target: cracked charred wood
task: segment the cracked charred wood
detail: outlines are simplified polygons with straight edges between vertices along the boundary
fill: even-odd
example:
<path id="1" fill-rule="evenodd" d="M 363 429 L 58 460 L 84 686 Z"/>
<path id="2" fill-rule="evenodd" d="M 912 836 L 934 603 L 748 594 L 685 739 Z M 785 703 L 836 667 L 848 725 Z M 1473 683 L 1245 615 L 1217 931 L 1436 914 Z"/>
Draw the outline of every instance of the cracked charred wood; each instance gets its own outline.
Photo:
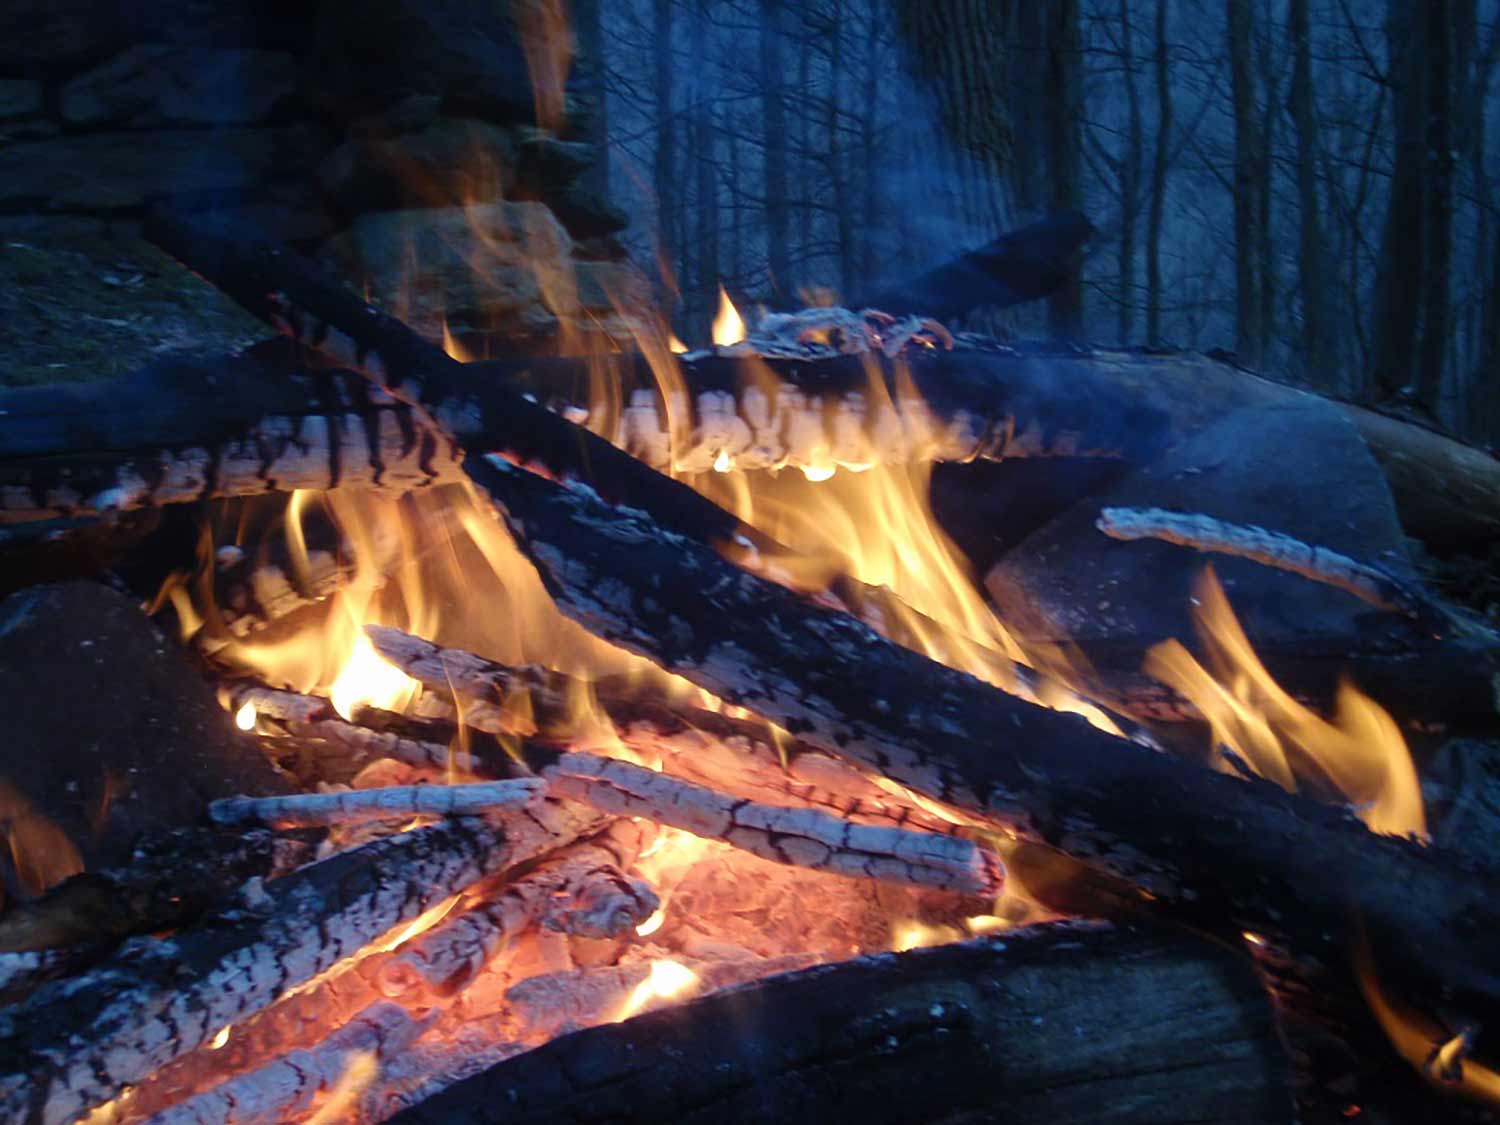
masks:
<path id="1" fill-rule="evenodd" d="M 1028 704 L 892 644 L 846 616 L 823 609 L 653 526 L 645 515 L 609 509 L 585 491 L 565 488 L 502 464 L 471 457 L 467 471 L 487 489 L 563 612 L 603 638 L 642 655 L 735 705 L 746 707 L 809 741 L 929 797 L 1005 824 L 1024 839 L 1047 844 L 1132 887 L 1156 907 L 1212 929 L 1260 932 L 1313 956 L 1341 957 L 1361 925 L 1376 949 L 1400 961 L 1400 971 L 1388 984 L 1422 996 L 1440 995 L 1486 1020 L 1500 1014 L 1500 982 L 1490 946 L 1500 907 L 1494 878 L 1458 854 L 1372 833 L 1346 809 L 1325 806 L 1262 782 L 1232 777 L 1108 736 L 1079 718 Z"/>
<path id="2" fill-rule="evenodd" d="M 947 835 L 853 822 L 816 809 L 771 805 L 739 798 L 617 759 L 576 752 L 563 755 L 547 772 L 550 791 L 617 815 L 643 818 L 708 839 L 722 842 L 773 862 L 854 877 L 938 888 L 962 894 L 998 897 L 1005 878 L 1000 859 L 969 841 Z"/>
<path id="3" fill-rule="evenodd" d="M 853 308 L 875 308 L 891 313 L 929 316 L 941 319 L 959 316 L 981 307 L 1002 308 L 1047 296 L 1081 268 L 1082 250 L 1095 231 L 1088 219 L 1078 212 L 1063 212 L 1010 232 L 919 275 L 862 295 L 848 304 Z"/>
<path id="4" fill-rule="evenodd" d="M 647 1014 L 566 1035 L 460 1082 L 390 1119 L 393 1125 L 519 1125 L 526 1122 L 731 1122 L 846 1119 L 874 1125 L 947 1120 L 1072 1123 L 1111 1121 L 1159 1125 L 1202 1121 L 1268 1123 L 1296 1121 L 1289 1066 L 1280 1046 L 1270 1005 L 1249 966 L 1214 946 L 1158 933 L 1088 924 L 1062 924 L 1017 931 L 998 939 L 866 957 L 775 977 Z"/>
<path id="5" fill-rule="evenodd" d="M 261 1010 L 401 924 L 408 922 L 476 881 L 569 842 L 592 819 L 588 812 L 551 803 L 513 810 L 495 817 L 448 820 L 376 841 L 309 866 L 253 890 L 242 904 L 164 939 L 136 938 L 114 956 L 81 976 L 44 985 L 21 1004 L 0 1012 L 0 1117 L 30 1125 L 70 1123 L 213 1037 L 220 1029 Z"/>
<path id="6" fill-rule="evenodd" d="M 290 795 L 269 798 L 231 797 L 211 802 L 207 815 L 216 824 L 226 827 L 246 825 L 285 828 L 362 824 L 372 821 L 418 817 L 454 817 L 487 816 L 541 801 L 545 786 L 540 780 L 524 778 L 456 785 L 414 785 Z"/>
<path id="7" fill-rule="evenodd" d="M 216 359 L 163 359 L 125 380 L 0 391 L 0 523 L 77 516 L 142 507 L 305 488 L 356 487 L 405 491 L 459 478 L 453 443 L 420 423 L 411 407 L 392 401 L 353 373 L 299 371 L 287 376 L 284 355 L 274 352 Z"/>
<path id="8" fill-rule="evenodd" d="M 137 845 L 130 864 L 76 875 L 59 884 L 34 901 L 15 904 L 0 917 L 0 952 L 38 951 L 60 948 L 106 946 L 132 934 L 180 928 L 254 877 L 269 878 L 294 865 L 305 849 L 292 840 L 278 841 L 266 832 L 223 833 L 195 827 L 146 834 Z"/>

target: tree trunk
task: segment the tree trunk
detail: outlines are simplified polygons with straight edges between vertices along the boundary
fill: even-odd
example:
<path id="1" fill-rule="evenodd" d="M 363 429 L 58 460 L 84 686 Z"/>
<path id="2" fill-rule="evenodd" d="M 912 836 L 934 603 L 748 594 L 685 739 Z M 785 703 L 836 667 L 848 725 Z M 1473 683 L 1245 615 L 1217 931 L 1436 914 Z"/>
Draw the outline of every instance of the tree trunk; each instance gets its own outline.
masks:
<path id="1" fill-rule="evenodd" d="M 1136 239 L 1142 156 L 1142 118 L 1137 80 L 1133 33 L 1129 0 L 1119 0 L 1118 15 L 1121 31 L 1121 57 L 1127 100 L 1128 118 L 1125 154 L 1121 163 L 1120 187 L 1121 207 L 1121 231 L 1118 258 L 1118 288 L 1119 292 L 1118 339 L 1121 344 L 1129 341 L 1133 328 L 1136 299 L 1135 273 Z"/>
<path id="2" fill-rule="evenodd" d="M 1264 25 L 1260 34 L 1254 36 L 1260 79 L 1264 89 L 1264 112 L 1258 132 L 1257 183 L 1257 220 L 1258 354 L 1263 362 L 1270 362 L 1271 348 L 1276 339 L 1275 318 L 1278 269 L 1274 243 L 1273 214 L 1275 171 L 1273 156 L 1279 117 L 1277 110 L 1276 68 L 1272 47 L 1272 17 L 1269 0 L 1264 0 L 1262 9 Z"/>
<path id="3" fill-rule="evenodd" d="M 1047 95 L 1049 200 L 1052 212 L 1080 211 L 1082 205 L 1081 138 L 1083 101 L 1080 8 L 1078 0 L 1060 0 L 1048 6 L 1048 70 Z M 1048 330 L 1055 339 L 1075 341 L 1084 337 L 1082 271 L 1065 281 L 1048 300 Z"/>
<path id="4" fill-rule="evenodd" d="M 1233 218 L 1235 250 L 1235 337 L 1237 353 L 1248 366 L 1258 366 L 1262 337 L 1256 255 L 1259 250 L 1259 210 L 1260 138 L 1255 116 L 1253 61 L 1253 0 L 1228 0 L 1229 45 L 1234 125 Z"/>
<path id="5" fill-rule="evenodd" d="M 1426 188 L 1425 245 L 1427 260 L 1420 289 L 1424 296 L 1423 335 L 1416 396 L 1418 403 L 1437 417 L 1449 340 L 1453 202 L 1452 71 L 1452 40 L 1453 0 L 1425 0 L 1427 85 L 1428 99 L 1425 135 Z"/>
<path id="6" fill-rule="evenodd" d="M 675 64 L 672 51 L 674 0 L 653 0 L 654 28 L 654 62 L 653 83 L 656 117 L 656 145 L 653 167 L 653 186 L 657 207 L 657 232 L 660 260 L 670 263 L 674 272 L 678 267 L 677 256 L 681 244 L 675 224 L 677 213 L 677 176 L 676 125 L 673 108 Z"/>
<path id="7" fill-rule="evenodd" d="M 1425 281 L 1427 204 L 1425 187 L 1427 103 L 1425 54 L 1426 24 L 1413 0 L 1390 0 L 1386 27 L 1390 64 L 1394 131 L 1391 185 L 1380 252 L 1381 266 L 1375 290 L 1371 330 L 1375 391 L 1384 398 L 1396 397 L 1415 384 L 1422 305 L 1412 287 Z"/>
<path id="8" fill-rule="evenodd" d="M 716 137 L 713 118 L 715 102 L 707 80 L 700 70 L 695 81 L 694 159 L 696 166 L 696 233 L 694 239 L 696 291 L 698 314 L 695 325 L 706 339 L 716 303 L 716 295 L 721 273 L 719 238 L 719 222 Z M 700 69 L 708 65 L 708 27 L 713 6 L 709 0 L 699 0 L 694 25 L 694 55 Z"/>
<path id="9" fill-rule="evenodd" d="M 789 279 L 788 239 L 789 235 L 789 216 L 787 168 L 787 143 L 782 52 L 784 0 L 761 0 L 760 60 L 764 149 L 764 180 L 767 262 L 772 292 L 784 292 Z"/>
<path id="10" fill-rule="evenodd" d="M 845 81 L 845 0 L 832 0 L 829 19 L 830 31 L 829 89 L 826 120 L 828 173 L 832 181 L 840 293 L 851 294 L 859 284 L 855 259 L 854 217 L 849 179 L 850 167 L 849 148 L 844 139 L 843 85 Z"/>
<path id="11" fill-rule="evenodd" d="M 1318 123 L 1312 77 L 1308 0 L 1290 0 L 1288 34 L 1292 42 L 1294 61 L 1290 95 L 1290 111 L 1296 132 L 1299 227 L 1298 281 L 1301 307 L 1302 370 L 1314 385 L 1330 389 L 1337 385 L 1334 356 L 1328 337 L 1330 326 L 1326 299 L 1328 280 L 1317 181 L 1317 164 L 1319 153 Z"/>
<path id="12" fill-rule="evenodd" d="M 880 24 L 875 8 L 872 4 L 869 15 L 861 117 L 860 151 L 862 173 L 860 177 L 862 188 L 861 209 L 862 219 L 860 235 L 862 240 L 860 275 L 861 284 L 867 287 L 874 284 L 881 266 L 878 256 L 875 233 L 879 228 L 879 157 L 877 145 L 878 101 L 881 75 Z"/>
<path id="13" fill-rule="evenodd" d="M 1167 34 L 1170 0 L 1157 0 L 1155 15 L 1155 45 L 1154 68 L 1158 111 L 1154 149 L 1147 241 L 1147 340 L 1151 346 L 1161 346 L 1162 280 L 1160 260 L 1164 207 L 1172 127 L 1172 105 Z"/>
<path id="14" fill-rule="evenodd" d="M 609 194 L 610 178 L 608 141 L 609 136 L 606 89 L 608 72 L 601 12 L 602 0 L 573 0 L 572 12 L 577 31 L 581 66 L 587 73 L 592 94 L 592 106 L 584 138 L 592 147 L 596 159 L 584 178 L 588 189 L 606 200 Z"/>

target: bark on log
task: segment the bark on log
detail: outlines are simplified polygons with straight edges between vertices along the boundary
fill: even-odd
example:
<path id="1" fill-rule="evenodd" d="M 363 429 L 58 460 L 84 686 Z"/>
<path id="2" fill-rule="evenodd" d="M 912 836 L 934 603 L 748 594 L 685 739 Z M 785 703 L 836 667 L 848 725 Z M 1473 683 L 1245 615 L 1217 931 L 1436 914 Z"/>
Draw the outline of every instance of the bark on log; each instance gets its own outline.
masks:
<path id="1" fill-rule="evenodd" d="M 769 805 L 741 799 L 623 761 L 584 753 L 568 753 L 548 771 L 549 790 L 613 814 L 642 817 L 707 839 L 720 841 L 776 863 L 856 877 L 951 890 L 963 894 L 998 897 L 1005 874 L 998 857 L 980 850 L 973 842 L 944 835 L 854 823 L 814 809 Z"/>
<path id="2" fill-rule="evenodd" d="M 211 802 L 208 817 L 220 826 L 260 826 L 280 828 L 360 824 L 371 821 L 428 817 L 487 816 L 541 801 L 545 785 L 536 779 L 514 779 L 457 785 L 419 785 L 301 794 L 265 798 L 233 797 Z"/>
<path id="3" fill-rule="evenodd" d="M 459 1083 L 390 1119 L 393 1125 L 571 1122 L 701 1122 L 840 1119 L 875 1125 L 944 1120 L 1086 1123 L 1288 1122 L 1296 1120 L 1287 1070 L 1266 997 L 1246 965 L 1210 946 L 1138 931 L 1086 925 L 1057 925 L 1009 934 L 1002 939 L 869 957 L 778 977 L 631 1019 L 570 1034 Z"/>
<path id="4" fill-rule="evenodd" d="M 1371 833 L 1348 812 L 1142 749 L 1093 729 L 1083 719 L 1026 704 L 891 644 L 843 615 L 823 610 L 732 566 L 712 552 L 663 534 L 644 517 L 609 509 L 581 490 L 563 488 L 515 469 L 471 458 L 467 471 L 496 498 L 510 527 L 564 612 L 594 632 L 830 750 L 928 796 L 1006 823 L 1022 836 L 1073 856 L 1203 926 L 1263 933 L 1312 955 L 1340 957 L 1360 924 L 1376 947 L 1401 959 L 1400 979 L 1388 983 L 1424 996 L 1432 988 L 1488 1018 L 1500 1014 L 1500 980 L 1489 945 L 1500 907 L 1493 880 L 1457 854 Z"/>
<path id="5" fill-rule="evenodd" d="M 297 371 L 287 376 L 288 352 L 275 350 L 216 360 L 210 367 L 200 359 L 163 359 L 126 380 L 3 391 L 0 401 L 0 522 L 43 519 L 301 488 L 360 487 L 404 491 L 459 477 L 453 443 L 419 423 L 410 407 L 394 402 L 353 373 Z"/>
<path id="6" fill-rule="evenodd" d="M 164 939 L 134 939 L 115 957 L 82 976 L 44 986 L 23 1003 L 0 1014 L 0 1116 L 30 1125 L 58 1125 L 73 1121 L 166 1064 L 205 1043 L 220 1029 L 264 1008 L 303 983 L 474 882 L 569 841 L 587 821 L 576 811 L 551 804 L 507 813 L 503 818 L 450 820 L 376 841 L 275 880 L 243 907 Z"/>

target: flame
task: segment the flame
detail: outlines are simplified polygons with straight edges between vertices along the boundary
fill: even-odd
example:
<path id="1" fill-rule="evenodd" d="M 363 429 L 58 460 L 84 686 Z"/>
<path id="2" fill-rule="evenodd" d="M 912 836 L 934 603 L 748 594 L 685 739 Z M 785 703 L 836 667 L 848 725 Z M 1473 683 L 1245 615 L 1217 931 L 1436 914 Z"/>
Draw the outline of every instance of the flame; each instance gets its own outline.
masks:
<path id="1" fill-rule="evenodd" d="M 963 938 L 962 932 L 952 926 L 940 925 L 929 925 L 914 920 L 901 923 L 894 927 L 891 942 L 892 951 L 901 952 L 959 941 Z"/>
<path id="2" fill-rule="evenodd" d="M 669 332 L 668 337 L 668 348 L 671 353 L 680 355 L 685 353 L 689 350 L 685 344 L 673 333 Z"/>
<path id="3" fill-rule="evenodd" d="M 34 807 L 22 793 L 0 778 L 0 830 L 6 838 L 19 885 L 27 895 L 35 896 L 85 869 L 82 858 L 66 832 Z"/>
<path id="4" fill-rule="evenodd" d="M 745 337 L 745 329 L 744 322 L 721 284 L 719 288 L 719 301 L 717 313 L 712 324 L 712 341 L 717 346 L 728 346 L 742 341 Z"/>
<path id="5" fill-rule="evenodd" d="M 461 363 L 469 363 L 474 361 L 476 357 L 459 343 L 451 334 L 447 317 L 443 316 L 441 324 L 442 342 L 443 351 L 452 359 Z"/>
<path id="6" fill-rule="evenodd" d="M 227 1025 L 218 1031 L 207 1045 L 209 1050 L 219 1050 L 226 1046 L 230 1036 L 232 1025 Z"/>
<path id="7" fill-rule="evenodd" d="M 1401 732 L 1389 714 L 1347 682 L 1340 686 L 1333 717 L 1326 720 L 1293 699 L 1271 676 L 1253 650 L 1212 569 L 1207 567 L 1197 585 L 1195 622 L 1201 634 L 1211 673 L 1177 641 L 1167 641 L 1148 652 L 1145 670 L 1192 701 L 1209 721 L 1216 746 L 1227 750 L 1257 773 L 1291 792 L 1306 786 L 1336 789 L 1374 832 L 1425 837 L 1425 820 L 1417 775 Z M 1234 772 L 1234 762 L 1220 755 L 1214 764 L 1223 771 Z"/>
<path id="8" fill-rule="evenodd" d="M 401 710 L 419 687 L 416 682 L 382 658 L 361 629 L 356 635 L 353 649 L 345 665 L 329 688 L 329 697 L 336 711 L 344 718 L 352 721 L 356 707 L 366 704 L 388 710 Z"/>
<path id="9" fill-rule="evenodd" d="M 356 1111 L 356 1102 L 378 1075 L 379 1064 L 376 1052 L 372 1050 L 362 1050 L 351 1053 L 341 1076 L 330 1090 L 317 1112 L 307 1119 L 307 1125 L 332 1125 L 358 1119 L 360 1115 Z"/>
<path id="10" fill-rule="evenodd" d="M 684 998 L 696 990 L 699 984 L 698 974 L 675 960 L 663 958 L 652 961 L 647 977 L 633 989 L 612 1022 L 623 1021 L 640 1012 L 655 999 L 672 1000 Z"/>
<path id="11" fill-rule="evenodd" d="M 257 722 L 257 713 L 253 701 L 247 701 L 237 710 L 234 717 L 235 725 L 239 730 L 248 732 L 254 730 Z"/>

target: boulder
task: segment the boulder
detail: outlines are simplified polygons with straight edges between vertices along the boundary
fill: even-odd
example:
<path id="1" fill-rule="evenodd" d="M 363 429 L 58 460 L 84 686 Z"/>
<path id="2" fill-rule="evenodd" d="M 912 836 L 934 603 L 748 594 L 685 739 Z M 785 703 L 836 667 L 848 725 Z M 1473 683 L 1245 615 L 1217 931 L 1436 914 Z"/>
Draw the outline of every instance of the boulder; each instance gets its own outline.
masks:
<path id="1" fill-rule="evenodd" d="M 0 80 L 0 120 L 26 118 L 39 114 L 42 109 L 42 85 L 39 81 L 19 79 Z"/>
<path id="2" fill-rule="evenodd" d="M 286 52 L 139 43 L 63 86 L 60 103 L 63 119 L 73 126 L 127 126 L 132 128 L 188 124 L 251 124 L 267 119 L 279 103 L 296 93 L 297 69 L 294 57 Z"/>
<path id="3" fill-rule="evenodd" d="M 314 163 L 327 145 L 321 130 L 309 125 L 268 128 L 193 129 L 64 135 L 41 141 L 5 144 L 0 150 L 7 169 L 0 181 L 0 210 L 110 211 L 141 208 L 151 199 L 178 196 L 201 196 L 238 191 Z"/>
<path id="4" fill-rule="evenodd" d="M 156 629 L 133 600 L 95 583 L 78 582 L 27 589 L 0 602 L 0 697 L 8 702 L 5 739 L 0 742 L 0 796 L 33 837 L 61 849 L 60 832 L 89 869 L 126 862 L 136 838 L 146 829 L 171 828 L 200 820 L 211 800 L 239 793 L 284 793 L 289 786 L 234 723 L 175 641 Z"/>
<path id="5" fill-rule="evenodd" d="M 444 117 L 413 132 L 394 135 L 367 135 L 353 137 L 330 153 L 317 169 L 318 180 L 336 206 L 346 213 L 419 207 L 440 207 L 502 199 L 514 184 L 514 150 L 508 132 L 481 120 Z"/>

